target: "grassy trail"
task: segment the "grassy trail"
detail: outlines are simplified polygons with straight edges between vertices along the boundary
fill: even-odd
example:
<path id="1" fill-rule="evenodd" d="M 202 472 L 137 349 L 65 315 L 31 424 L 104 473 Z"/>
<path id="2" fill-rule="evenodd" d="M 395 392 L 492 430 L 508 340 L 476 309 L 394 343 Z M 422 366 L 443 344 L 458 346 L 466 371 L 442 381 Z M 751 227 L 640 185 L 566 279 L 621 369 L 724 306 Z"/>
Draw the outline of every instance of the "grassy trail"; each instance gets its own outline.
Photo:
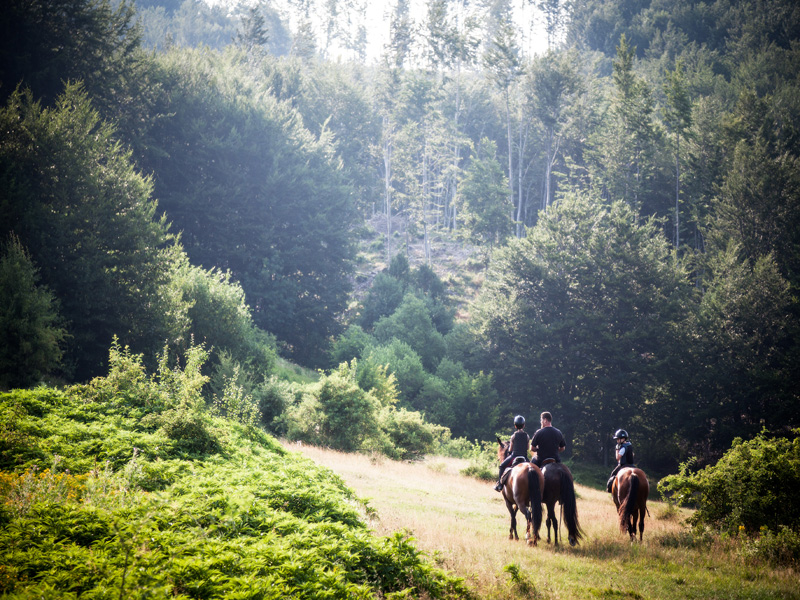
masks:
<path id="1" fill-rule="evenodd" d="M 647 503 L 652 517 L 647 519 L 643 544 L 632 544 L 618 530 L 614 505 L 608 494 L 577 484 L 579 518 L 586 537 L 578 548 L 554 547 L 543 541 L 535 549 L 507 539 L 510 520 L 501 495 L 488 483 L 459 475 L 465 461 L 436 457 L 410 464 L 305 446 L 286 445 L 290 449 L 332 469 L 375 511 L 370 523 L 376 534 L 385 535 L 398 530 L 408 530 L 418 546 L 437 560 L 441 566 L 463 578 L 483 597 L 491 600 L 510 597 L 552 599 L 614 598 L 649 599 L 755 599 L 800 598 L 800 578 L 795 571 L 754 564 L 737 555 L 733 544 L 716 541 L 701 542 L 689 535 L 681 522 L 688 513 L 672 514 L 659 502 Z M 519 569 L 516 577 L 503 568 L 515 564 Z M 524 535 L 524 517 L 519 516 L 518 531 Z M 539 532 L 546 539 L 546 527 Z"/>

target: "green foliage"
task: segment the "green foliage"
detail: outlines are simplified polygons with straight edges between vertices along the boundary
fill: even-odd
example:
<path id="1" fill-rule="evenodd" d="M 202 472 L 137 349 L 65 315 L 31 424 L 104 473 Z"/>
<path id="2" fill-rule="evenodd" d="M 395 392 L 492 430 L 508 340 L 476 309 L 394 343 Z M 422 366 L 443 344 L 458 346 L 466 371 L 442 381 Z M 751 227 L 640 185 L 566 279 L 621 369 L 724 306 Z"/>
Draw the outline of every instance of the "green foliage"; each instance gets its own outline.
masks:
<path id="1" fill-rule="evenodd" d="M 415 351 L 422 361 L 424 367 L 432 372 L 445 353 L 446 349 L 442 334 L 438 332 L 423 301 L 412 294 L 407 294 L 401 303 L 391 315 L 381 318 L 375 325 L 374 336 L 378 343 L 386 344 L 393 340 L 398 340 L 406 343 Z"/>
<path id="2" fill-rule="evenodd" d="M 103 91 L 123 87 L 125 74 L 135 68 L 136 60 L 135 51 L 139 44 L 139 31 L 135 24 L 135 17 L 132 2 L 113 3 L 101 0 L 9 0 L 5 5 L 2 19 L 4 35 L 0 41 L 0 55 L 16 59 L 3 61 L 0 67 L 0 80 L 4 82 L 0 92 L 0 99 L 4 102 L 19 84 L 31 88 L 36 96 L 51 104 L 62 91 L 65 81 L 81 81 L 94 94 L 103 95 Z"/>
<path id="3" fill-rule="evenodd" d="M 257 402 L 262 424 L 265 428 L 276 433 L 285 433 L 279 427 L 279 418 L 295 399 L 292 384 L 272 376 L 254 387 L 252 393 Z"/>
<path id="4" fill-rule="evenodd" d="M 161 291 L 168 299 L 174 344 L 184 348 L 194 343 L 202 343 L 220 353 L 226 352 L 256 375 L 268 375 L 273 370 L 277 352 L 275 346 L 274 338 L 255 327 L 241 287 L 238 283 L 232 280 L 230 272 L 222 272 L 214 268 L 207 270 L 191 265 L 186 255 L 177 249 L 173 253 L 168 281 Z"/>
<path id="5" fill-rule="evenodd" d="M 360 325 L 366 329 L 371 329 L 379 319 L 391 315 L 401 303 L 404 297 L 404 289 L 401 281 L 387 273 L 379 273 L 375 278 L 363 303 L 360 319 Z"/>
<path id="6" fill-rule="evenodd" d="M 438 440 L 444 437 L 449 437 L 449 431 L 444 427 L 426 422 L 422 414 L 404 409 L 396 409 L 390 407 L 383 410 L 379 417 L 380 427 L 391 442 L 384 452 L 387 456 L 397 460 L 415 460 L 432 453 Z"/>
<path id="7" fill-rule="evenodd" d="M 0 337 L 3 341 L 0 351 L 0 390 L 15 387 L 28 387 L 47 375 L 57 371 L 61 367 L 62 348 L 66 333 L 58 312 L 58 301 L 47 288 L 38 285 L 39 276 L 36 267 L 16 236 L 12 235 L 0 248 Z"/>
<path id="8" fill-rule="evenodd" d="M 159 142 L 143 147 L 140 168 L 160 174 L 154 179 L 155 193 L 176 229 L 182 231 L 182 241 L 192 263 L 222 270 L 238 281 L 253 311 L 254 324 L 282 340 L 294 359 L 310 365 L 321 364 L 329 337 L 338 330 L 336 315 L 346 307 L 353 250 L 349 228 L 355 217 L 351 189 L 337 160 L 330 132 L 322 131 L 317 138 L 304 128 L 295 110 L 272 95 L 267 77 L 254 77 L 253 67 L 241 51 L 232 49 L 222 54 L 195 50 L 174 50 L 157 58 L 159 83 L 164 92 L 153 109 L 165 116 L 152 124 L 146 136 Z"/>
<path id="9" fill-rule="evenodd" d="M 220 396 L 215 396 L 213 404 L 213 412 L 219 415 L 238 422 L 249 427 L 254 427 L 260 424 L 262 417 L 258 403 L 239 381 L 240 366 L 236 365 L 232 374 L 224 379 L 224 386 Z"/>
<path id="10" fill-rule="evenodd" d="M 359 503 L 338 477 L 299 456 L 288 455 L 274 439 L 240 424 L 192 413 L 218 434 L 219 454 L 203 455 L 171 443 L 169 414 L 179 415 L 178 409 L 148 413 L 162 417 L 162 428 L 149 434 L 150 424 L 140 422 L 141 408 L 154 405 L 149 399 L 128 403 L 137 388 L 165 394 L 164 405 L 180 406 L 186 403 L 172 397 L 178 377 L 160 387 L 163 378 L 142 376 L 141 358 L 117 347 L 109 380 L 58 392 L 44 387 L 0 395 L 1 432 L 11 423 L 23 434 L 15 440 L 3 439 L 0 479 L 0 546 L 4 551 L 0 591 L 6 597 L 120 596 L 138 598 L 258 596 L 264 598 L 318 598 L 324 596 L 362 598 L 420 595 L 441 599 L 471 598 L 466 585 L 437 568 L 402 534 L 380 539 L 371 535 L 360 518 Z M 50 457 L 47 470 L 27 462 L 27 448 L 42 448 L 41 460 Z M 331 378 L 353 377 L 354 368 L 344 367 Z M 186 378 L 187 395 L 195 394 L 191 377 Z M 198 436 L 183 434 L 181 439 L 198 441 Z M 125 450 L 116 460 L 112 455 L 116 449 Z"/>
<path id="11" fill-rule="evenodd" d="M 404 341 L 393 339 L 387 345 L 371 347 L 364 360 L 369 364 L 377 366 L 382 364 L 395 378 L 403 401 L 412 406 L 425 382 L 426 373 L 419 355 Z"/>
<path id="12" fill-rule="evenodd" d="M 493 371 L 500 393 L 509 400 L 507 411 L 536 414 L 546 407 L 555 414 L 575 454 L 594 457 L 613 429 L 637 414 L 660 436 L 665 423 L 653 405 L 643 403 L 648 389 L 659 386 L 667 388 L 682 380 L 673 370 L 680 369 L 685 326 L 691 314 L 691 289 L 683 266 L 670 258 L 670 249 L 655 221 L 638 222 L 634 212 L 620 201 L 607 206 L 589 197 L 568 197 L 556 202 L 525 238 L 497 251 L 478 306 L 476 325 L 488 366 Z"/>
<path id="13" fill-rule="evenodd" d="M 768 529 L 760 531 L 758 536 L 745 541 L 740 553 L 747 559 L 756 558 L 768 563 L 789 566 L 796 565 L 800 559 L 800 533 L 796 530 L 786 526 L 780 526 L 777 532 Z"/>
<path id="14" fill-rule="evenodd" d="M 508 195 L 508 182 L 496 157 L 497 148 L 495 143 L 484 137 L 480 142 L 481 155 L 474 158 L 467 169 L 459 190 L 462 214 L 465 228 L 469 238 L 477 243 L 491 247 L 503 243 L 512 232 L 512 216 L 513 208 Z"/>
<path id="15" fill-rule="evenodd" d="M 691 519 L 696 526 L 709 526 L 733 533 L 742 530 L 752 534 L 765 527 L 777 535 L 784 526 L 796 531 L 800 524 L 800 505 L 796 502 L 795 491 L 800 485 L 800 430 L 794 430 L 790 437 L 774 437 L 763 432 L 750 441 L 735 440 L 734 444 L 715 465 L 691 473 L 693 461 L 684 463 L 679 474 L 667 476 L 659 482 L 659 490 L 681 504 L 693 504 L 698 507 Z"/>
<path id="16" fill-rule="evenodd" d="M 287 434 L 290 438 L 347 451 L 358 450 L 375 429 L 378 401 L 368 392 L 359 387 L 356 377 L 357 362 L 343 363 L 337 369 L 326 375 L 306 393 L 299 403 L 286 410 Z"/>
<path id="17" fill-rule="evenodd" d="M 351 324 L 341 336 L 337 337 L 330 350 L 331 362 L 336 365 L 353 360 L 354 358 L 358 359 L 362 357 L 364 352 L 371 342 L 372 338 L 359 324 Z"/>
<path id="18" fill-rule="evenodd" d="M 167 242 L 166 220 L 156 218 L 156 204 L 150 197 L 152 182 L 135 171 L 130 153 L 115 140 L 113 127 L 101 121 L 82 86 L 69 84 L 52 109 L 42 107 L 29 92 L 14 92 L 0 112 L 0 127 L 5 132 L 0 141 L 0 177 L 4 192 L 0 198 L 0 234 L 4 240 L 13 230 L 40 269 L 41 281 L 60 301 L 62 315 L 69 324 L 70 342 L 64 361 L 76 365 L 75 375 L 80 381 L 98 373 L 113 335 L 118 334 L 137 347 L 152 350 L 163 342 L 166 326 L 158 289 L 165 272 L 158 249 Z"/>
<path id="19" fill-rule="evenodd" d="M 461 472 L 463 475 L 477 478 L 487 481 L 495 481 L 497 478 L 498 464 L 497 457 L 497 447 L 496 442 L 474 442 L 470 444 L 464 440 L 463 447 L 459 449 L 459 453 L 460 457 L 469 459 L 469 464 Z"/>

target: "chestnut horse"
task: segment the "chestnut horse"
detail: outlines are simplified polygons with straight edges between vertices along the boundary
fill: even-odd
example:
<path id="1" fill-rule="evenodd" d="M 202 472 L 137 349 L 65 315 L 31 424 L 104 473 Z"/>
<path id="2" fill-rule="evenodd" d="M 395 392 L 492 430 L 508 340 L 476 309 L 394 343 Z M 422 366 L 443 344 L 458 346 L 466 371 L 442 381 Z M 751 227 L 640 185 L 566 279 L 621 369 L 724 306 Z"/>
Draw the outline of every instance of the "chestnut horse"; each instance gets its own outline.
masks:
<path id="1" fill-rule="evenodd" d="M 536 546 L 540 538 L 539 534 L 542 518 L 542 490 L 544 486 L 544 478 L 540 469 L 534 464 L 527 462 L 523 462 L 512 467 L 510 472 L 506 478 L 502 493 L 511 518 L 511 523 L 509 531 L 509 540 L 519 540 L 516 525 L 516 514 L 519 509 L 526 518 L 526 538 L 528 545 Z M 499 447 L 498 452 L 498 459 L 502 462 L 509 452 L 508 443 L 504 443 L 498 438 Z"/>
<path id="2" fill-rule="evenodd" d="M 650 515 L 646 505 L 649 494 L 649 484 L 646 474 L 639 468 L 631 467 L 620 470 L 612 484 L 612 496 L 619 515 L 619 526 L 621 533 L 627 531 L 633 541 L 635 539 L 638 520 L 639 540 L 641 541 L 643 536 L 645 515 Z"/>
<path id="3" fill-rule="evenodd" d="M 555 543 L 557 547 L 559 534 L 558 521 L 556 517 L 555 504 L 560 503 L 562 511 L 562 520 L 567 528 L 569 544 L 574 547 L 584 535 L 579 525 L 573 477 L 568 467 L 562 463 L 550 462 L 542 467 L 544 482 L 543 501 L 547 508 L 547 542 L 550 543 L 550 530 L 552 524 Z"/>

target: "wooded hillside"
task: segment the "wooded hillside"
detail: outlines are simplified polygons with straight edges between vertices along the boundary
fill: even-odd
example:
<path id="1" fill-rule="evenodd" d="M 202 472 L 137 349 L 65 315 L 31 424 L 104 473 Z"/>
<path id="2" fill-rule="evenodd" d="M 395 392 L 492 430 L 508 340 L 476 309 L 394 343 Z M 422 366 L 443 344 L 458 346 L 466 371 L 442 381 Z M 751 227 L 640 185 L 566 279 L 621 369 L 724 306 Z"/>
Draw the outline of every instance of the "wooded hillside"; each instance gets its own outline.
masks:
<path id="1" fill-rule="evenodd" d="M 800 267 L 800 54 L 800 9 L 790 0 L 534 2 L 537 31 L 506 1 L 428 0 L 420 13 L 406 0 L 391 4 L 381 53 L 368 55 L 362 14 L 356 2 L 263 2 L 210 6 L 197 1 L 9 0 L 0 17 L 0 336 L 0 388 L 83 382 L 106 372 L 114 335 L 154 369 L 166 345 L 177 357 L 201 343 L 210 352 L 208 402 L 232 380 L 260 403 L 264 425 L 279 435 L 310 436 L 314 419 L 331 418 L 331 406 L 299 393 L 276 393 L 277 356 L 354 379 L 386 432 L 391 408 L 444 427 L 456 438 L 486 440 L 509 428 L 510 416 L 550 410 L 567 437 L 569 457 L 600 464 L 613 459 L 610 435 L 620 426 L 632 432 L 642 464 L 666 473 L 691 456 L 712 463 L 739 437 L 786 434 L 800 423 L 798 339 Z M 430 250 L 438 240 L 476 248 L 455 272 Z M 533 31 L 543 51 L 530 53 Z"/>

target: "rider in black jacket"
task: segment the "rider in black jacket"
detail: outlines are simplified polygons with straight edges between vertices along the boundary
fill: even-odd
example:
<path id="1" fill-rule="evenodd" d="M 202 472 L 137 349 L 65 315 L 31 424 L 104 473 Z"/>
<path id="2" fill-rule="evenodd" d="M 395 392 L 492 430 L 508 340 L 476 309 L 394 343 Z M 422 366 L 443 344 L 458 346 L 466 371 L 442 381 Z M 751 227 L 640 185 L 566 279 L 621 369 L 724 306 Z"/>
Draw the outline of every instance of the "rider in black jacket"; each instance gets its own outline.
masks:
<path id="1" fill-rule="evenodd" d="M 502 476 L 506 468 L 512 465 L 512 464 L 517 457 L 524 457 L 526 462 L 528 459 L 528 452 L 530 445 L 530 438 L 524 430 L 525 424 L 525 418 L 518 414 L 514 419 L 515 432 L 511 435 L 510 444 L 511 452 L 500 465 L 498 481 L 495 487 L 495 491 L 501 491 L 503 486 L 502 480 Z"/>
<path id="2" fill-rule="evenodd" d="M 635 466 L 634 461 L 634 455 L 632 447 L 627 431 L 623 429 L 618 429 L 613 438 L 617 441 L 616 450 L 616 456 L 618 463 L 612 472 L 607 484 L 607 490 L 610 494 L 612 490 L 612 484 L 617 474 L 622 468 Z"/>

